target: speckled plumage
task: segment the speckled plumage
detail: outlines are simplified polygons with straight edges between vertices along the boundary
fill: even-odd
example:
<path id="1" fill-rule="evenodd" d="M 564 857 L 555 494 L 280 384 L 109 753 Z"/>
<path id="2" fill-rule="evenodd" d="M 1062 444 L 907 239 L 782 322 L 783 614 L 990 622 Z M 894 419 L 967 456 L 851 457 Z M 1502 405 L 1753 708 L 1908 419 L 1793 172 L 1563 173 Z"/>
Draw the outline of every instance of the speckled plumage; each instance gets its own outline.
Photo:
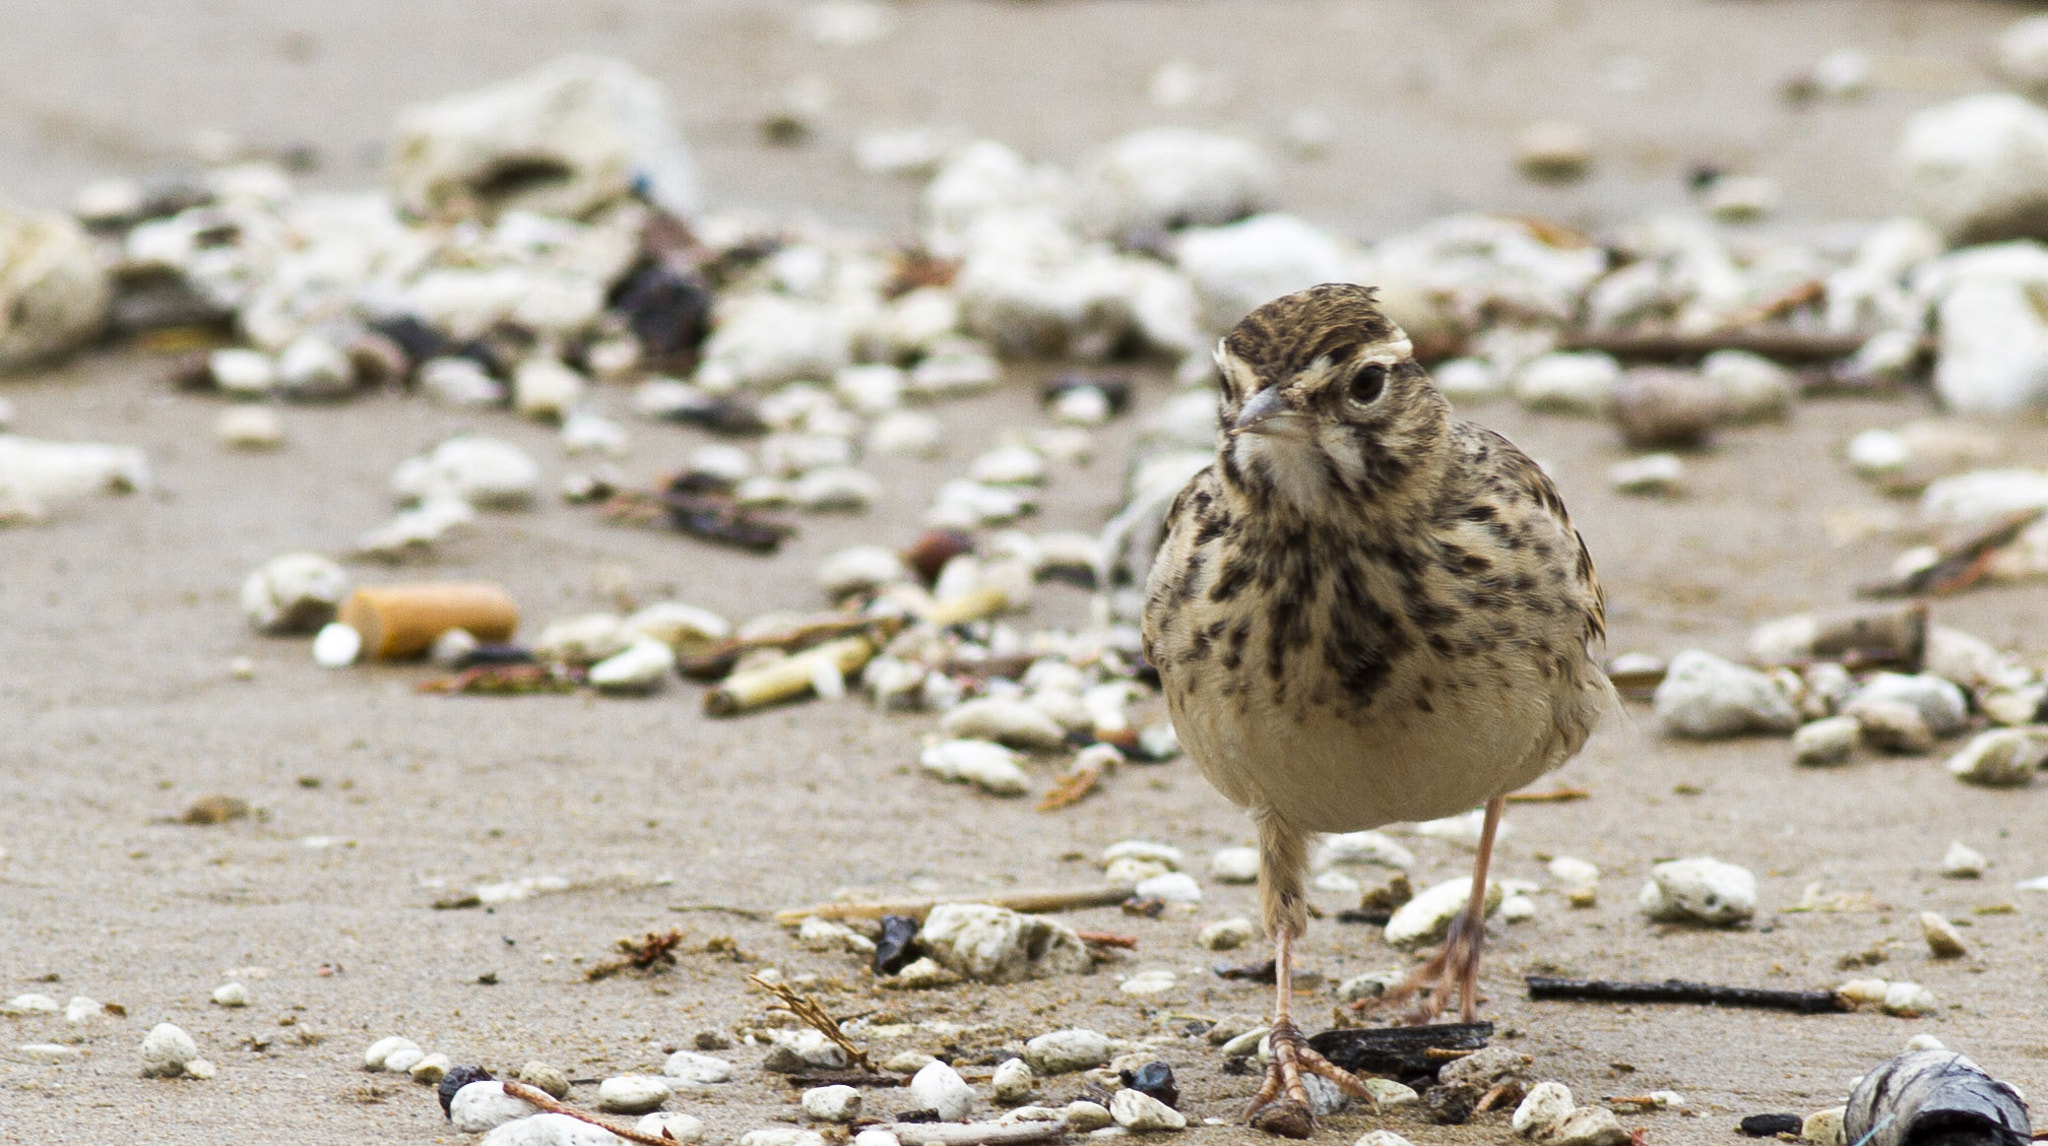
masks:
<path id="1" fill-rule="evenodd" d="M 1328 284 L 1270 302 L 1246 317 L 1217 348 L 1222 387 L 1218 460 L 1187 483 L 1169 515 L 1169 533 L 1150 575 L 1145 621 L 1146 655 L 1159 670 L 1180 741 L 1214 784 L 1258 821 L 1262 847 L 1262 893 L 1268 929 L 1297 935 L 1306 924 L 1302 887 L 1310 834 L 1450 815 L 1491 800 L 1566 762 L 1582 745 L 1613 694 L 1591 651 L 1604 636 L 1603 600 L 1589 556 L 1548 477 L 1503 436 L 1454 418 L 1398 327 L 1379 312 L 1368 288 Z"/>

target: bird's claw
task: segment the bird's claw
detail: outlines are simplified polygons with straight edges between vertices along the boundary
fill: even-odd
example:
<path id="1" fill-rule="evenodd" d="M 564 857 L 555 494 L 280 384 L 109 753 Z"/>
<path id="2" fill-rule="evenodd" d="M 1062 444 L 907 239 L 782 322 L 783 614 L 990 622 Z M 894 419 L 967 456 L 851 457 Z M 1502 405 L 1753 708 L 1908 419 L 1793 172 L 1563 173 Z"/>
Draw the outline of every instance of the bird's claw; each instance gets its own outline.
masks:
<path id="1" fill-rule="evenodd" d="M 1478 971 L 1483 941 L 1483 925 L 1473 928 L 1467 915 L 1461 914 L 1453 919 L 1445 942 L 1435 955 L 1409 975 L 1407 979 L 1382 997 L 1382 1002 L 1396 1002 L 1414 995 L 1423 995 L 1409 1020 L 1412 1025 L 1428 1025 L 1440 1016 L 1454 995 L 1460 999 L 1462 1020 L 1468 1022 L 1475 1021 L 1481 995 L 1478 988 Z"/>
<path id="2" fill-rule="evenodd" d="M 1276 1022 L 1268 1038 L 1271 1064 L 1265 1081 L 1244 1116 L 1252 1127 L 1282 1137 L 1305 1139 L 1314 1132 L 1315 1122 L 1309 1096 L 1302 1077 L 1304 1073 L 1323 1077 L 1351 1096 L 1362 1099 L 1377 1109 L 1377 1101 L 1367 1087 L 1348 1071 L 1338 1067 L 1308 1045 L 1298 1029 L 1289 1021 Z"/>

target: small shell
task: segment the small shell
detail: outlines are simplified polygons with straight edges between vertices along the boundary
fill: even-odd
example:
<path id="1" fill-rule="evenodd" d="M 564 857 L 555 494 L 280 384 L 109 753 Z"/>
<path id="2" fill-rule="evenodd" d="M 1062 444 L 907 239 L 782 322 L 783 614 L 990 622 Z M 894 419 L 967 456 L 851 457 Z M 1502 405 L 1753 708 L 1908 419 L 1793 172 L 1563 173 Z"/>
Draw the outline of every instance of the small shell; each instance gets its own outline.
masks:
<path id="1" fill-rule="evenodd" d="M 1029 782 L 1014 753 L 1001 745 L 984 740 L 954 739 L 941 742 L 925 750 L 920 757 L 920 767 L 944 779 L 970 783 L 994 795 L 1019 796 L 1029 791 Z"/>

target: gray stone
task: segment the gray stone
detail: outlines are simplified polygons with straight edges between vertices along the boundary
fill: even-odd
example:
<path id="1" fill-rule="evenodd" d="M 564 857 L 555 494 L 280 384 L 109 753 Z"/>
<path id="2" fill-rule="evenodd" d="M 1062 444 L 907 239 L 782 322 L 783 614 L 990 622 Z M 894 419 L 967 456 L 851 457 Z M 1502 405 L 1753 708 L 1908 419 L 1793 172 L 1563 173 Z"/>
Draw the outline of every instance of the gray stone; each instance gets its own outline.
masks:
<path id="1" fill-rule="evenodd" d="M 1699 650 L 1688 650 L 1675 657 L 1655 693 L 1654 704 L 1661 726 L 1668 735 L 1702 739 L 1723 738 L 1751 732 L 1790 733 L 1799 726 L 1798 712 L 1772 677 Z"/>

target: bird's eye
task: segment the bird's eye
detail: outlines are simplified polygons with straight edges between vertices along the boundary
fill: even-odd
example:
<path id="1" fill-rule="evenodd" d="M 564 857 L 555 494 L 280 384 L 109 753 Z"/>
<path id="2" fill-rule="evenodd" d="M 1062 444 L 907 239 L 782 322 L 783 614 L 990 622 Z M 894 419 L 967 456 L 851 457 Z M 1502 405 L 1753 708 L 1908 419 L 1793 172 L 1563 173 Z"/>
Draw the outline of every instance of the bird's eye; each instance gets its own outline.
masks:
<path id="1" fill-rule="evenodd" d="M 1352 401 L 1361 404 L 1367 404 L 1378 398 L 1384 389 L 1388 371 L 1385 365 L 1378 363 L 1368 363 L 1355 372 L 1350 382 L 1349 395 Z"/>

